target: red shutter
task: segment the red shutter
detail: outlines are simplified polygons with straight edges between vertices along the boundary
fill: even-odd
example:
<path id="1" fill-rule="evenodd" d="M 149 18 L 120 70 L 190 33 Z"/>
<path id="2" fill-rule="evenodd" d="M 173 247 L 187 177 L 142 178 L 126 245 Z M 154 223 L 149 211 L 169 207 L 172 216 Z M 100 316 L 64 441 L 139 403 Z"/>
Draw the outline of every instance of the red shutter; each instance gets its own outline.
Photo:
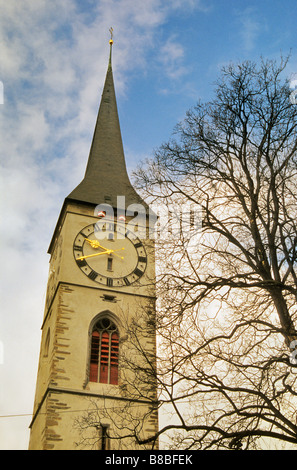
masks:
<path id="1" fill-rule="evenodd" d="M 118 358 L 119 342 L 119 338 L 118 333 L 114 332 L 111 337 L 111 348 L 110 369 L 110 384 L 118 385 Z"/>
<path id="2" fill-rule="evenodd" d="M 101 347 L 100 368 L 100 377 L 99 382 L 102 383 L 108 383 L 108 369 L 109 349 L 109 335 L 106 331 L 102 333 L 101 340 Z"/>
<path id="3" fill-rule="evenodd" d="M 99 345 L 100 337 L 99 332 L 95 331 L 92 333 L 91 350 L 90 371 L 90 378 L 89 380 L 93 382 L 97 382 L 98 380 L 98 372 L 99 352 Z"/>

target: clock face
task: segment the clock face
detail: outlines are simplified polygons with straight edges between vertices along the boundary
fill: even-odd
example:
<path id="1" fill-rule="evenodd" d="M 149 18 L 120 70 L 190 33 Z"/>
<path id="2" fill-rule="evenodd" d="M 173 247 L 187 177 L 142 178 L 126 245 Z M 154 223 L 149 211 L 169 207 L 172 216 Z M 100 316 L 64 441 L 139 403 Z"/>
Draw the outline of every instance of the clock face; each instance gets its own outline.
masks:
<path id="1" fill-rule="evenodd" d="M 73 249 L 75 261 L 84 274 L 93 281 L 109 287 L 116 287 L 129 286 L 139 279 L 143 275 L 147 265 L 147 257 L 145 249 L 140 239 L 131 231 L 126 228 L 124 224 L 118 224 L 111 222 L 101 220 L 93 224 L 88 225 L 78 233 L 74 241 Z"/>

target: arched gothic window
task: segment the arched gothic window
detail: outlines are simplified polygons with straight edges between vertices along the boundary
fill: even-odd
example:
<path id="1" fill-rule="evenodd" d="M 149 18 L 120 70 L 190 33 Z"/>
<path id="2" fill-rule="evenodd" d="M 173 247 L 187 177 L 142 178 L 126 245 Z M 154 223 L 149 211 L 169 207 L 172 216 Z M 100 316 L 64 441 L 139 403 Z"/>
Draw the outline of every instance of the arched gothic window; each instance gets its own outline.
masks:
<path id="1" fill-rule="evenodd" d="M 95 382 L 118 385 L 118 361 L 119 339 L 118 331 L 116 325 L 108 318 L 105 317 L 98 320 L 93 329 L 92 334 L 91 341 L 90 374 L 89 379 L 91 382 Z"/>

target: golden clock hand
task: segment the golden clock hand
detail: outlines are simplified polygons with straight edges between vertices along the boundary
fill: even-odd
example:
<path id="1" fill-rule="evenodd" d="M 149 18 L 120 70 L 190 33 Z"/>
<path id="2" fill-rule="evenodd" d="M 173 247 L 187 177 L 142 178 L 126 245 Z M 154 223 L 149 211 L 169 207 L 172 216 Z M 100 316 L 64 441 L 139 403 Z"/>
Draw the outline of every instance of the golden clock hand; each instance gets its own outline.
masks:
<path id="1" fill-rule="evenodd" d="M 97 256 L 105 254 L 111 254 L 115 253 L 115 257 L 116 256 L 120 257 L 121 259 L 125 259 L 116 254 L 115 251 L 119 251 L 125 249 L 123 248 L 118 250 L 105 249 L 105 251 L 93 254 L 83 256 L 79 257 L 77 257 L 77 260 L 82 260 L 88 258 Z"/>
<path id="2" fill-rule="evenodd" d="M 100 244 L 98 240 L 93 240 L 86 238 L 85 240 L 90 244 L 92 248 L 100 248 L 107 249 L 105 248 Z"/>
<path id="3" fill-rule="evenodd" d="M 105 254 L 109 254 L 113 251 L 111 250 L 107 250 L 105 251 L 89 255 L 87 255 L 75 258 L 78 260 L 82 260 L 88 258 L 97 256 Z"/>
<path id="4" fill-rule="evenodd" d="M 90 244 L 92 248 L 102 248 L 104 250 L 109 251 L 108 248 L 103 247 L 99 242 L 98 240 L 93 240 L 86 238 L 85 240 Z"/>
<path id="5" fill-rule="evenodd" d="M 123 260 L 124 258 L 124 257 L 119 255 L 116 253 L 114 252 L 116 251 L 120 251 L 125 249 L 123 248 L 116 250 L 111 250 L 111 253 Z"/>

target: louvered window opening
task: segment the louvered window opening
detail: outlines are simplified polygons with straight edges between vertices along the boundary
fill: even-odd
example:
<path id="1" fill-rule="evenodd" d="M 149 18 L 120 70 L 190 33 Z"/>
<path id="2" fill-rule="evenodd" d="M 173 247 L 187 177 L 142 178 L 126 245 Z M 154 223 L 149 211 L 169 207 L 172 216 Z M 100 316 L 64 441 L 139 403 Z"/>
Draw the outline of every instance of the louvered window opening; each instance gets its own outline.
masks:
<path id="1" fill-rule="evenodd" d="M 119 341 L 119 335 L 115 324 L 107 318 L 105 318 L 98 321 L 94 328 L 92 333 L 91 346 L 90 371 L 90 381 L 100 383 L 118 385 L 118 363 Z"/>

